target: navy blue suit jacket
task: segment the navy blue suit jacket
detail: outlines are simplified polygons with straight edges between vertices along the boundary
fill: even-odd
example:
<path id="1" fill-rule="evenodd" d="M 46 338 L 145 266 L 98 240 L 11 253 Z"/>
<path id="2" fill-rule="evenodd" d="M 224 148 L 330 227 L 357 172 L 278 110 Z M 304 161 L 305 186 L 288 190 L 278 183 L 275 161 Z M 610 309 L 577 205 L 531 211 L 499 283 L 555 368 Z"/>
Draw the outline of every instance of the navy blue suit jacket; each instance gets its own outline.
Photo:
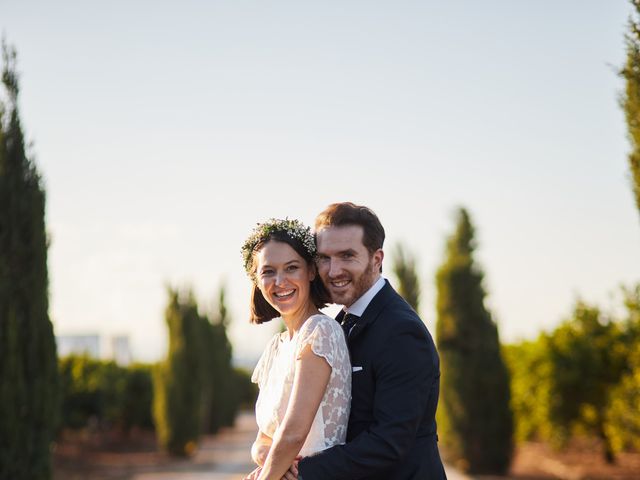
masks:
<path id="1" fill-rule="evenodd" d="M 386 281 L 385 285 L 372 300 L 349 336 L 348 343 L 353 370 L 352 377 L 352 398 L 346 444 L 332 447 L 300 461 L 299 472 L 303 480 L 355 480 L 359 479 L 378 480 L 442 480 L 447 478 L 438 452 L 435 416 L 439 393 L 439 360 L 432 337 L 418 315 Z"/>

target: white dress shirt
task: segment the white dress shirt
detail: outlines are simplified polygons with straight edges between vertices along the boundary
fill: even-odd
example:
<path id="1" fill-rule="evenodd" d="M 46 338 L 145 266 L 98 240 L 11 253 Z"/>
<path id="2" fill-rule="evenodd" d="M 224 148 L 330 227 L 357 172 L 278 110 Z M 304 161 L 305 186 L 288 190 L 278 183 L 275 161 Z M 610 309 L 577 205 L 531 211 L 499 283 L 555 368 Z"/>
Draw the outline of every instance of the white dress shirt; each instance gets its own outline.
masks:
<path id="1" fill-rule="evenodd" d="M 380 290 L 385 286 L 385 280 L 381 275 L 380 278 L 359 298 L 349 307 L 344 307 L 343 310 L 347 313 L 361 317 L 371 301 Z"/>

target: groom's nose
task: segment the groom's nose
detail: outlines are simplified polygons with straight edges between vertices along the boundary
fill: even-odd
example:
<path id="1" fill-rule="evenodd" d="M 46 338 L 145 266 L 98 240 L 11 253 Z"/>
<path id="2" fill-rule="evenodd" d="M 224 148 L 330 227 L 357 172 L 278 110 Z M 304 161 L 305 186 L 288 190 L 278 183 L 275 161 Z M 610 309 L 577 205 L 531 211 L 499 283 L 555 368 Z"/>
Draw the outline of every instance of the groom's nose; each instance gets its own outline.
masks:
<path id="1" fill-rule="evenodd" d="M 328 276 L 332 278 L 340 275 L 342 269 L 339 261 L 338 260 L 330 259 L 329 261 Z"/>

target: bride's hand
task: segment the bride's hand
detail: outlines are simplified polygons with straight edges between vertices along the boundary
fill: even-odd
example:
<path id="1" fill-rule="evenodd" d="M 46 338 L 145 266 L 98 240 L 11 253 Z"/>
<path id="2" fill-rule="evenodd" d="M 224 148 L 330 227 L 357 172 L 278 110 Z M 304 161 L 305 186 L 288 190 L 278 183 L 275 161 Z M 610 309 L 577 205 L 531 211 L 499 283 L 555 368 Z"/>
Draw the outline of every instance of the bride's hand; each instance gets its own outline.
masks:
<path id="1" fill-rule="evenodd" d="M 243 480 L 254 480 L 258 479 L 259 476 L 262 469 L 262 467 L 258 467 L 255 469 L 244 478 Z"/>

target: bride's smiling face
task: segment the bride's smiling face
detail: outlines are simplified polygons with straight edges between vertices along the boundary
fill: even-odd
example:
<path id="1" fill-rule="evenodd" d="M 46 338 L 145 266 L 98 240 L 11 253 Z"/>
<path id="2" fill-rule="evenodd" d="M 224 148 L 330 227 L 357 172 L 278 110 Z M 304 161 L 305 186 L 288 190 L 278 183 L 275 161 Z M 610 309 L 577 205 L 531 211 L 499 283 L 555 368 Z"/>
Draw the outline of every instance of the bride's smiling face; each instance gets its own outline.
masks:
<path id="1" fill-rule="evenodd" d="M 270 240 L 255 255 L 257 284 L 263 296 L 282 316 L 293 315 L 306 311 L 310 298 L 310 283 L 315 276 L 314 269 L 289 245 L 280 241 Z"/>

